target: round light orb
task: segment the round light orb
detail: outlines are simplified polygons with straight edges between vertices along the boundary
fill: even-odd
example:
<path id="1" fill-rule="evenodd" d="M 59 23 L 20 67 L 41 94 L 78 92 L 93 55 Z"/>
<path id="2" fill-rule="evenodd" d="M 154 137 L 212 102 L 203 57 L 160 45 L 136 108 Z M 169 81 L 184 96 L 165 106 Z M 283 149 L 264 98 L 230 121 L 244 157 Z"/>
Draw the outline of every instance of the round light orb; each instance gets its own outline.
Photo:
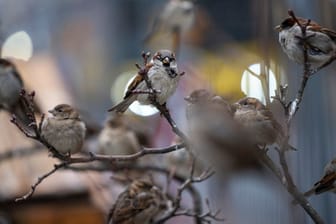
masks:
<path id="1" fill-rule="evenodd" d="M 1 50 L 1 57 L 6 58 L 11 58 L 20 59 L 26 61 L 27 61 L 32 57 L 33 53 L 33 46 L 32 41 L 28 33 L 24 31 L 18 31 L 7 38 L 3 44 Z"/>
<path id="2" fill-rule="evenodd" d="M 251 97 L 257 98 L 258 99 L 264 104 L 266 104 L 266 101 L 262 86 L 262 84 L 259 78 L 254 75 L 260 76 L 261 72 L 261 67 L 262 65 L 258 63 L 249 66 L 247 70 L 245 70 L 242 76 L 241 83 L 241 88 L 242 92 L 244 92 L 246 96 Z M 269 79 L 269 83 L 268 83 L 270 99 L 268 99 L 272 102 L 275 95 L 275 91 L 277 88 L 277 84 L 275 76 L 272 70 L 268 69 Z"/>

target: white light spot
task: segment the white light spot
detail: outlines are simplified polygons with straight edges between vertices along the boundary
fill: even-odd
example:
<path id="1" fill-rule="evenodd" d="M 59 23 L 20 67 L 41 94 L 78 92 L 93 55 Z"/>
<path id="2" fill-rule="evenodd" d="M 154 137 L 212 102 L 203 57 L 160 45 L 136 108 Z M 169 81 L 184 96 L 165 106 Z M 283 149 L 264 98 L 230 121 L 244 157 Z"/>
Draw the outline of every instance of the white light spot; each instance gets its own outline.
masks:
<path id="1" fill-rule="evenodd" d="M 241 90 L 249 97 L 253 97 L 258 99 L 265 104 L 266 103 L 265 96 L 263 91 L 261 82 L 258 77 L 254 77 L 256 75 L 259 76 L 261 72 L 260 66 L 262 65 L 257 63 L 249 66 L 249 70 L 245 70 L 242 76 L 241 85 Z M 275 96 L 275 91 L 277 87 L 276 79 L 274 73 L 269 69 L 268 73 L 269 73 L 269 88 L 270 102 L 274 99 L 271 97 Z M 256 74 L 254 76 L 252 73 Z"/>
<path id="2" fill-rule="evenodd" d="M 121 92 L 124 91 L 124 95 L 125 94 L 129 85 L 133 80 L 135 77 L 135 75 L 130 75 L 135 73 L 133 72 L 131 73 L 124 73 L 119 76 L 115 82 L 112 88 L 111 95 L 115 102 L 119 103 L 122 99 Z M 143 116 L 150 116 L 155 114 L 159 112 L 154 106 L 148 105 L 141 105 L 137 100 L 130 105 L 129 110 L 136 114 L 136 115 Z M 124 89 L 120 89 L 121 86 L 124 86 Z"/>
<path id="3" fill-rule="evenodd" d="M 141 105 L 137 100 L 130 105 L 129 110 L 130 110 L 134 113 L 140 116 L 150 116 L 155 114 L 159 112 L 154 106 L 150 105 Z M 124 93 L 126 93 L 127 89 L 127 88 L 129 85 L 133 80 L 136 76 L 134 75 L 128 82 L 126 86 L 125 87 Z"/>
<path id="4" fill-rule="evenodd" d="M 24 31 L 18 31 L 7 38 L 2 46 L 1 52 L 1 56 L 4 58 L 14 58 L 23 60 L 27 61 L 32 57 L 33 51 L 33 46 L 32 41 L 29 35 Z"/>

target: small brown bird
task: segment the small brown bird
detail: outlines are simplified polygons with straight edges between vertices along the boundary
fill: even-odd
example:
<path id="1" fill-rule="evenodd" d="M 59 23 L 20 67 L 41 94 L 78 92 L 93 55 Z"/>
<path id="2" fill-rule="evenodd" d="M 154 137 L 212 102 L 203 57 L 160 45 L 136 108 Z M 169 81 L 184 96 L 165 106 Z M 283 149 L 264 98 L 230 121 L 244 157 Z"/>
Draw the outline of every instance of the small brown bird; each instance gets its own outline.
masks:
<path id="1" fill-rule="evenodd" d="M 29 119 L 25 113 L 23 101 L 20 98 L 20 94 L 23 87 L 23 82 L 21 77 L 15 66 L 11 61 L 1 58 L 0 59 L 0 110 L 3 109 L 7 111 L 12 114 L 15 114 L 18 119 L 19 117 L 19 122 L 23 122 L 25 125 L 29 125 L 31 121 Z"/>
<path id="2" fill-rule="evenodd" d="M 165 200 L 165 197 L 159 188 L 152 184 L 148 182 L 140 180 L 134 180 L 130 185 L 124 192 L 120 194 L 113 207 L 110 212 L 108 219 L 110 224 L 148 224 L 152 222 L 155 218 L 158 215 L 166 209 L 167 209 L 167 204 Z"/>
<path id="3" fill-rule="evenodd" d="M 188 103 L 186 112 L 187 116 L 187 118 L 191 116 L 193 116 L 192 113 L 197 113 L 196 111 L 204 106 L 206 106 L 205 107 L 210 105 L 213 107 L 217 106 L 222 108 L 220 109 L 226 108 L 228 113 L 231 114 L 233 113 L 233 109 L 234 109 L 223 97 L 216 95 L 213 94 L 209 91 L 205 89 L 197 89 L 199 90 L 194 90 L 189 96 L 185 97 L 185 99 Z"/>
<path id="4" fill-rule="evenodd" d="M 335 158 L 325 166 L 324 171 L 324 175 L 319 181 L 314 184 L 313 188 L 308 191 L 304 193 L 304 196 L 308 197 L 314 194 L 316 194 L 317 195 L 328 191 L 336 193 L 336 158 Z"/>
<path id="5" fill-rule="evenodd" d="M 176 32 L 184 33 L 189 30 L 192 26 L 194 22 L 195 18 L 195 7 L 193 2 L 189 0 L 171 0 L 167 2 L 164 8 L 159 15 L 154 21 L 153 25 L 150 32 L 146 38 L 145 37 L 145 42 L 150 41 L 153 37 L 155 35 L 159 32 L 167 32 L 172 33 Z"/>
<path id="6" fill-rule="evenodd" d="M 15 106 L 18 103 L 20 95 L 21 90 L 23 87 L 23 82 L 20 75 L 16 69 L 15 65 L 6 59 L 0 58 L 0 108 L 3 108 L 9 111 L 11 111 Z"/>
<path id="7" fill-rule="evenodd" d="M 47 142 L 51 145 L 59 152 L 63 154 L 73 154 L 81 151 L 85 135 L 86 130 L 84 122 L 81 120 L 77 111 L 69 105 L 65 104 L 61 104 L 54 107 L 54 109 L 47 111 L 53 115 L 47 118 L 43 121 L 42 128 L 42 135 Z"/>
<path id="8" fill-rule="evenodd" d="M 112 155 L 126 155 L 133 154 L 139 151 L 140 145 L 136 135 L 134 131 L 129 127 L 127 125 L 124 115 L 120 114 L 115 114 L 107 120 L 105 126 L 99 135 L 98 139 L 99 147 L 99 152 L 103 154 Z"/>
<path id="9" fill-rule="evenodd" d="M 310 64 L 312 69 L 317 69 L 329 62 L 335 59 L 336 45 L 336 32 L 332 30 L 323 27 L 312 20 L 306 30 L 306 35 L 307 39 L 304 41 L 302 38 L 302 32 L 299 26 L 292 17 L 288 17 L 279 25 L 275 27 L 279 32 L 279 41 L 281 46 L 283 50 L 287 55 L 290 59 L 300 64 L 304 64 L 303 47 L 303 43 L 306 42 L 308 46 L 307 55 L 308 53 L 308 61 Z M 303 25 L 309 22 L 305 19 L 301 18 L 297 18 L 299 22 Z"/>
<path id="10" fill-rule="evenodd" d="M 233 172 L 249 169 L 255 169 L 259 170 L 261 166 L 259 160 L 258 151 L 256 145 L 256 143 L 247 129 L 239 123 L 233 119 L 231 108 L 229 103 L 222 98 L 211 94 L 206 90 L 195 90 L 190 96 L 186 98 L 189 103 L 187 107 L 187 112 L 191 109 L 188 119 L 189 133 L 191 141 L 191 148 L 196 156 L 203 162 L 203 165 L 207 167 L 212 166 L 222 174 L 230 174 Z"/>
<path id="11" fill-rule="evenodd" d="M 161 50 L 155 53 L 150 63 L 150 68 L 147 75 L 152 84 L 153 88 L 158 91 L 156 99 L 161 105 L 165 104 L 167 100 L 175 91 L 177 87 L 180 77 L 178 71 L 175 57 L 174 53 L 168 50 Z M 149 91 L 142 75 L 138 74 L 133 80 L 128 87 L 127 91 L 122 102 L 121 102 L 107 111 L 115 111 L 121 113 L 125 112 L 130 105 L 136 100 L 143 104 L 147 105 L 152 104 L 148 94 L 140 94 L 132 92 L 134 91 Z"/>
<path id="12" fill-rule="evenodd" d="M 283 127 L 277 122 L 273 116 L 272 112 L 257 99 L 251 97 L 247 97 L 240 100 L 236 103 L 236 110 L 234 114 L 234 119 L 249 130 L 255 139 L 258 145 L 263 145 L 261 146 L 270 145 L 276 143 L 281 146 L 284 136 Z"/>

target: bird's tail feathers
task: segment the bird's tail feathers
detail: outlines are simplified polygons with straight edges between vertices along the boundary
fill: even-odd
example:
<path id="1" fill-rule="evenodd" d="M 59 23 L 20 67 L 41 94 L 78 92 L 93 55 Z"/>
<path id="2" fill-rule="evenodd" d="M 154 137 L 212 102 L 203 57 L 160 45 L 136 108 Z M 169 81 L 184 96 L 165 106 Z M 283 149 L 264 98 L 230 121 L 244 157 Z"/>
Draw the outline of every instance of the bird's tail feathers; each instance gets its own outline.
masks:
<path id="1" fill-rule="evenodd" d="M 293 146 L 289 144 L 287 145 L 289 146 L 287 146 L 289 150 L 298 151 L 298 149 Z"/>
<path id="2" fill-rule="evenodd" d="M 131 96 L 124 99 L 124 100 L 119 103 L 108 110 L 110 112 L 114 111 L 118 113 L 124 113 L 128 108 L 135 100 L 135 98 Z"/>

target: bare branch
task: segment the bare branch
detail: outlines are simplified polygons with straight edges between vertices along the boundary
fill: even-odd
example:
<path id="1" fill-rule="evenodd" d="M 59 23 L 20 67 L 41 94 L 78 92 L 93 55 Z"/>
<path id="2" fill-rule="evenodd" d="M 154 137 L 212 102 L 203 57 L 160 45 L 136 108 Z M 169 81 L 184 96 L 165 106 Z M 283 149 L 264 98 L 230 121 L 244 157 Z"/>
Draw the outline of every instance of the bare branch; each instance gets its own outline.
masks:
<path id="1" fill-rule="evenodd" d="M 66 166 L 67 165 L 66 161 L 65 163 L 55 164 L 53 169 L 47 173 L 37 179 L 37 181 L 31 187 L 31 188 L 30 192 L 29 192 L 23 196 L 15 199 L 16 202 L 23 200 L 25 200 L 31 197 L 34 193 L 38 185 L 42 183 L 46 178 L 50 176 L 58 170 Z"/>
<path id="2" fill-rule="evenodd" d="M 173 206 L 165 215 L 155 222 L 156 223 L 163 223 L 169 219 L 177 215 L 174 215 L 181 209 L 181 205 L 182 195 L 185 190 L 186 189 L 191 185 L 194 183 L 201 182 L 207 179 L 213 175 L 215 171 L 212 171 L 208 170 L 204 172 L 198 177 L 194 177 L 192 176 L 193 170 L 193 168 L 191 168 L 190 177 L 183 182 L 178 188 L 177 190 L 177 194 L 173 202 Z M 195 217 L 197 223 L 202 223 L 203 220 L 200 213 L 196 213 L 194 217 Z"/>
<path id="3" fill-rule="evenodd" d="M 297 94 L 295 100 L 290 103 L 288 108 L 286 109 L 290 110 L 286 113 L 288 114 L 287 123 L 289 124 L 293 117 L 296 113 L 302 100 L 305 88 L 307 84 L 308 80 L 311 75 L 310 62 L 309 64 L 308 57 L 308 50 L 309 44 L 307 41 L 310 37 L 306 35 L 306 30 L 309 25 L 311 21 L 309 19 L 305 24 L 301 24 L 301 23 L 296 17 L 293 11 L 289 9 L 288 14 L 291 16 L 301 29 L 302 36 L 301 34 L 300 40 L 302 41 L 303 47 L 304 65 L 303 70 L 303 74 L 301 84 Z"/>
<path id="4" fill-rule="evenodd" d="M 310 204 L 308 201 L 301 192 L 297 189 L 296 185 L 295 185 L 288 168 L 287 162 L 285 158 L 285 153 L 283 150 L 279 150 L 279 154 L 280 164 L 283 170 L 283 172 L 287 182 L 287 189 L 288 191 L 303 208 L 310 216 L 314 221 L 316 223 L 321 224 L 325 222 L 323 220 L 317 212 Z"/>
<path id="5" fill-rule="evenodd" d="M 183 176 L 176 173 L 172 174 L 169 168 L 159 167 L 151 165 L 145 165 L 131 164 L 124 165 L 116 164 L 118 165 L 108 166 L 79 166 L 81 167 L 73 166 L 66 166 L 65 169 L 69 169 L 75 171 L 81 172 L 90 171 L 102 172 L 107 171 L 111 171 L 115 172 L 124 171 L 125 169 L 130 170 L 142 171 L 144 172 L 148 171 L 160 173 L 165 175 L 168 176 L 168 175 L 176 181 L 182 184 L 186 182 L 186 177 Z M 198 215 L 202 214 L 203 209 L 202 206 L 202 198 L 200 194 L 196 188 L 192 185 L 188 185 L 186 188 L 186 192 L 187 190 L 191 196 L 193 204 L 193 213 Z M 201 222 L 197 221 L 196 221 L 197 224 Z"/>

